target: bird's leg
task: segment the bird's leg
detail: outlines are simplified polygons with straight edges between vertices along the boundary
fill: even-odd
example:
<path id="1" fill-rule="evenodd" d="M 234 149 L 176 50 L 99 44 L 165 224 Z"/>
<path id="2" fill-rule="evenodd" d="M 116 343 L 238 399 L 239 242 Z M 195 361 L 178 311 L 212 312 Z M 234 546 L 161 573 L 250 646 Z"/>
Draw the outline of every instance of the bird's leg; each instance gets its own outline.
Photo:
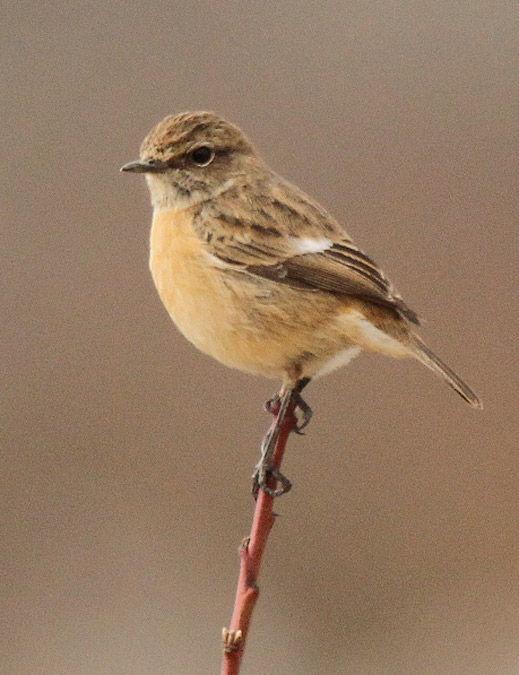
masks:
<path id="1" fill-rule="evenodd" d="M 261 458 L 253 475 L 253 494 L 256 499 L 259 489 L 261 489 L 271 496 L 276 497 L 290 491 L 291 483 L 272 462 L 272 458 L 276 445 L 280 430 L 290 409 L 294 415 L 298 412 L 302 415 L 301 421 L 296 418 L 292 431 L 301 435 L 303 428 L 307 426 L 312 416 L 312 410 L 304 400 L 300 393 L 306 385 L 310 382 L 310 378 L 302 378 L 296 383 L 295 387 L 282 390 L 281 394 L 277 395 L 265 403 L 266 410 L 276 416 L 276 420 L 263 439 L 261 447 Z M 267 485 L 269 476 L 280 482 L 281 487 L 273 489 Z"/>
<path id="2" fill-rule="evenodd" d="M 301 421 L 297 423 L 295 430 L 294 428 L 295 433 L 302 435 L 302 429 L 308 425 L 312 417 L 313 412 L 309 405 L 304 400 L 301 395 L 301 391 L 307 386 L 311 378 L 301 378 L 298 382 L 294 390 L 294 395 L 293 402 L 295 407 L 295 411 L 301 413 L 302 417 Z M 280 395 L 276 394 L 273 398 L 269 399 L 265 404 L 265 410 L 275 415 L 278 415 L 280 404 Z"/>
<path id="3" fill-rule="evenodd" d="M 273 413 L 275 409 L 276 418 L 275 421 L 263 439 L 261 446 L 261 457 L 259 462 L 255 469 L 253 476 L 253 486 L 252 491 L 255 499 L 260 489 L 272 497 L 277 497 L 289 491 L 291 487 L 291 483 L 272 462 L 272 459 L 280 431 L 286 420 L 287 414 L 291 412 L 294 404 L 294 399 L 298 392 L 293 388 L 286 388 L 272 403 L 272 407 L 267 408 Z M 281 484 L 280 488 L 273 489 L 268 486 L 268 480 L 270 476 Z"/>

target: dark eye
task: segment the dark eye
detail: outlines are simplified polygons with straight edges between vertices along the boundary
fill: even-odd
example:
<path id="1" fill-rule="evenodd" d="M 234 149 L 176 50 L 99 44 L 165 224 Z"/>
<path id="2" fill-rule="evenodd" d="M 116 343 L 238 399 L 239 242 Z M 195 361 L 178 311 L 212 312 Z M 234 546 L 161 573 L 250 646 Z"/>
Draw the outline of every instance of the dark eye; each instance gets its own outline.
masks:
<path id="1" fill-rule="evenodd" d="M 191 152 L 191 157 L 194 162 L 199 166 L 206 166 L 211 163 L 215 155 L 214 150 L 207 146 L 202 146 L 195 149 Z"/>

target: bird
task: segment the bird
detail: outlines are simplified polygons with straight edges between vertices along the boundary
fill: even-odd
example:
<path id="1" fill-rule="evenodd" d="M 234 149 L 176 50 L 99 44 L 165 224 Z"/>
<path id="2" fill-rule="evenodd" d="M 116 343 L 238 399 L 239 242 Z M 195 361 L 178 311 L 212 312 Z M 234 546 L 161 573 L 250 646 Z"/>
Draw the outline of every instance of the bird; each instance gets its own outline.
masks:
<path id="1" fill-rule="evenodd" d="M 376 262 L 358 248 L 339 222 L 307 194 L 274 172 L 256 151 L 250 140 L 238 127 L 212 112 L 196 111 L 170 115 L 157 124 L 142 142 L 139 159 L 125 164 L 120 171 L 145 174 L 153 209 L 149 260 L 153 280 L 165 308 L 182 334 L 200 350 L 228 366 L 252 374 L 282 380 L 282 389 L 275 405 L 280 421 L 292 404 L 304 415 L 300 428 L 308 423 L 312 411 L 300 395 L 303 388 L 314 378 L 321 377 L 348 363 L 363 350 L 417 360 L 438 375 L 475 409 L 483 405 L 473 390 L 425 344 L 416 331 L 421 320 L 405 302 Z M 289 490 L 290 482 L 272 463 L 273 448 L 279 434 L 280 422 L 262 445 L 262 457 L 255 473 L 255 488 L 276 496 Z M 267 486 L 269 477 L 276 479 L 277 489 Z"/>

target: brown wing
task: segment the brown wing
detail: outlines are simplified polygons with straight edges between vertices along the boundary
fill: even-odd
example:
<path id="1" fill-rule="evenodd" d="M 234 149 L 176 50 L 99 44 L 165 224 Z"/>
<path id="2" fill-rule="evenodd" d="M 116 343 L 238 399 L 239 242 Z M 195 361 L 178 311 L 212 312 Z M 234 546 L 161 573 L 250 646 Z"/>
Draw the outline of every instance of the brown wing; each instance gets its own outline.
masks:
<path id="1" fill-rule="evenodd" d="M 408 307 L 395 291 L 389 281 L 373 261 L 351 244 L 344 242 L 333 245 L 326 251 L 295 256 L 273 266 L 250 266 L 246 269 L 252 273 L 284 283 L 295 286 L 341 294 L 362 299 L 397 310 L 404 317 L 415 324 L 419 324 L 419 319 L 416 313 Z"/>
<path id="2" fill-rule="evenodd" d="M 404 302 L 376 263 L 356 247 L 337 222 L 317 204 L 291 185 L 282 181 L 273 184 L 270 195 L 265 195 L 265 185 L 262 191 L 262 200 L 248 201 L 245 187 L 227 195 L 225 200 L 210 201 L 202 204 L 195 218 L 195 230 L 206 243 L 207 251 L 224 266 L 295 287 L 355 297 L 396 310 L 409 321 L 419 324 L 418 316 Z"/>

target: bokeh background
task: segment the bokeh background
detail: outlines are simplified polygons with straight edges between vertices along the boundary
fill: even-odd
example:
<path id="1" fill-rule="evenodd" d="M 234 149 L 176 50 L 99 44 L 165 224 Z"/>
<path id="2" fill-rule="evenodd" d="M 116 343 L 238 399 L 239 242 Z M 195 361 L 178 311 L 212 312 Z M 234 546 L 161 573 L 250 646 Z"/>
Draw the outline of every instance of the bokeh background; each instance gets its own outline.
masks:
<path id="1" fill-rule="evenodd" d="M 119 166 L 136 157 L 142 137 L 164 115 L 191 109 L 213 109 L 244 128 L 273 167 L 314 195 L 340 219 L 362 247 L 383 265 L 410 305 L 425 315 L 427 341 L 474 386 L 486 403 L 484 412 L 473 411 L 421 366 L 368 355 L 307 389 L 316 416 L 305 438 L 291 438 L 284 468 L 296 486 L 281 501 L 261 576 L 261 592 L 242 672 L 249 675 L 514 675 L 519 673 L 519 501 L 517 399 L 517 288 L 519 21 L 516 3 L 499 0 L 396 0 L 209 2 L 85 0 L 81 2 L 9 2 L 2 23 L 2 321 L 2 662 L 4 675 L 195 675 L 219 672 L 221 627 L 229 623 L 238 568 L 237 548 L 251 520 L 250 474 L 269 420 L 261 407 L 276 385 L 228 370 L 195 351 L 174 329 L 155 292 L 147 268 L 147 243 L 151 212 L 143 178 L 118 174 Z"/>

